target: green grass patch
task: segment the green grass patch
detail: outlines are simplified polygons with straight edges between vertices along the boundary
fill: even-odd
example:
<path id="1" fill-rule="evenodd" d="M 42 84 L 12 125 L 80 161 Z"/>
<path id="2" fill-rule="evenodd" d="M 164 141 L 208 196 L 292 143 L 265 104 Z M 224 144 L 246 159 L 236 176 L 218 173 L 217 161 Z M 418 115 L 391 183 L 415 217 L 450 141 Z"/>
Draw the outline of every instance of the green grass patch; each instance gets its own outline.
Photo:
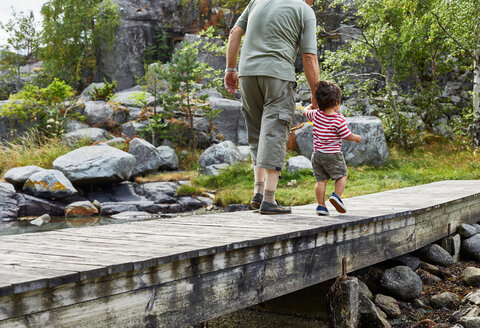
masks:
<path id="1" fill-rule="evenodd" d="M 347 184 L 343 197 L 347 198 L 372 193 L 446 180 L 475 180 L 480 179 L 480 154 L 469 146 L 467 142 L 460 140 L 453 141 L 439 140 L 432 140 L 431 142 L 412 151 L 405 151 L 390 147 L 390 160 L 382 167 L 365 166 L 357 167 L 348 167 L 349 173 Z M 216 201 L 219 205 L 238 204 L 248 204 L 253 194 L 253 173 L 249 163 L 239 163 L 228 168 L 218 176 L 202 176 L 192 179 L 193 186 L 217 190 Z M 312 170 L 305 170 L 301 172 L 290 173 L 284 170 L 275 196 L 279 202 L 288 206 L 292 206 L 316 203 L 314 191 L 315 181 Z M 333 191 L 334 184 L 331 180 L 327 186 L 327 196 Z M 287 157 L 294 155 L 290 153 Z"/>

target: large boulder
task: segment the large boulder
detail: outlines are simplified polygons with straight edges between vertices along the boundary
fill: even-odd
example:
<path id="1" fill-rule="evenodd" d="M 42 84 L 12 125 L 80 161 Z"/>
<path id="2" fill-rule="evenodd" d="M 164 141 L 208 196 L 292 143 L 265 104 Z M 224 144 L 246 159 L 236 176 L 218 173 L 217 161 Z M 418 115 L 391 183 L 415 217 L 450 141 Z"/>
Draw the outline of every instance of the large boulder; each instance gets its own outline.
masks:
<path id="1" fill-rule="evenodd" d="M 95 146 L 88 146 L 77 149 L 57 158 L 53 163 L 53 168 L 62 171 L 69 180 L 75 184 L 97 184 L 117 182 L 127 180 L 130 178 L 133 169 L 136 161 L 134 156 L 118 149 L 107 145 L 99 145 Z"/>
<path id="2" fill-rule="evenodd" d="M 427 261 L 425 262 L 441 265 L 445 267 L 451 266 L 454 262 L 453 257 L 445 250 L 440 246 L 436 244 L 432 244 L 424 247 L 419 250 L 419 254 L 422 260 Z"/>
<path id="3" fill-rule="evenodd" d="M 213 164 L 219 164 L 226 163 L 231 165 L 237 162 L 241 161 L 242 157 L 234 143 L 230 141 L 225 141 L 223 142 L 212 146 L 206 149 L 202 154 L 199 159 L 199 163 L 202 168 L 206 167 Z"/>
<path id="4" fill-rule="evenodd" d="M 44 169 L 38 166 L 34 165 L 27 165 L 29 166 L 17 167 L 13 168 L 9 170 L 5 173 L 4 178 L 5 180 L 13 185 L 17 188 L 22 188 L 25 183 L 31 175 L 40 171 L 44 170 Z"/>
<path id="5" fill-rule="evenodd" d="M 370 116 L 356 116 L 354 117 L 346 117 L 347 124 L 351 131 L 362 136 L 362 142 L 358 143 L 346 141 L 342 141 L 342 150 L 345 160 L 348 165 L 358 166 L 363 165 L 370 165 L 379 166 L 384 164 L 388 159 L 389 155 L 384 133 L 381 122 L 378 118 Z M 298 147 L 300 151 L 305 157 L 310 158 L 313 151 L 313 129 L 312 125 L 307 123 L 301 128 L 295 131 L 295 135 Z"/>
<path id="6" fill-rule="evenodd" d="M 472 257 L 477 260 L 480 260 L 480 234 L 476 234 L 476 235 L 462 241 L 462 247 L 461 245 L 462 252 L 463 252 L 469 256 Z"/>
<path id="7" fill-rule="evenodd" d="M 303 155 L 299 155 L 291 158 L 288 160 L 286 165 L 287 171 L 292 172 L 303 170 L 307 169 L 312 170 L 312 164 L 310 160 L 304 156 Z"/>
<path id="8" fill-rule="evenodd" d="M 92 143 L 105 141 L 113 138 L 113 136 L 105 130 L 100 128 L 94 128 L 87 127 L 89 128 L 84 128 L 74 131 L 67 133 L 64 137 L 68 144 L 73 144 L 78 141 L 83 140 L 90 140 Z"/>
<path id="9" fill-rule="evenodd" d="M 42 170 L 36 173 L 35 173 L 28 178 L 23 187 L 23 191 L 33 195 L 33 196 L 43 198 L 52 198 L 56 199 L 68 197 L 77 194 L 77 191 L 72 184 L 60 170 Z"/>
<path id="10" fill-rule="evenodd" d="M 121 19 L 115 33 L 115 41 L 113 47 L 103 46 L 98 52 L 97 72 L 94 79 L 100 83 L 104 77 L 108 80 L 116 80 L 118 90 L 123 90 L 135 85 L 137 77 L 144 76 L 144 67 L 143 60 L 145 46 L 154 44 L 156 34 L 168 31 L 169 37 L 173 38 L 183 36 L 186 26 L 198 26 L 197 20 L 200 16 L 199 3 L 194 1 L 188 2 L 180 0 L 166 0 L 162 1 L 148 0 L 114 0 L 118 5 Z"/>
<path id="11" fill-rule="evenodd" d="M 99 186 L 92 191 L 88 193 L 87 197 L 91 202 L 97 201 L 101 203 L 112 202 L 131 202 L 146 201 L 147 199 L 139 195 L 136 191 L 134 185 L 137 185 L 127 181 L 117 184 L 110 185 L 104 186 Z"/>
<path id="12" fill-rule="evenodd" d="M 383 288 L 393 296 L 401 300 L 406 301 L 410 301 L 420 296 L 422 289 L 422 282 L 419 276 L 412 270 L 407 266 L 398 266 L 393 268 L 385 270 L 380 280 L 380 286 Z"/>
<path id="13" fill-rule="evenodd" d="M 138 185 L 135 187 L 135 191 L 140 195 L 153 202 L 163 204 L 172 203 L 176 202 L 175 194 L 178 187 L 177 183 L 171 182 L 154 182 Z"/>
<path id="14" fill-rule="evenodd" d="M 65 204 L 61 203 L 39 198 L 25 194 L 17 193 L 16 198 L 18 205 L 18 217 L 31 216 L 40 216 L 46 214 L 53 216 L 63 216 L 65 211 Z"/>
<path id="15" fill-rule="evenodd" d="M 140 130 L 144 129 L 149 126 L 149 122 L 145 120 L 146 121 L 138 121 L 140 122 L 135 121 L 131 121 L 126 123 L 121 126 L 121 131 L 122 135 L 124 135 L 129 138 L 134 138 L 134 137 L 139 135 L 140 131 Z"/>
<path id="16" fill-rule="evenodd" d="M 109 104 L 103 101 L 89 101 L 85 103 L 84 117 L 85 116 L 88 124 L 95 127 L 106 128 L 110 128 L 116 125 L 113 120 L 114 110 Z"/>
<path id="17" fill-rule="evenodd" d="M 12 220 L 17 218 L 19 209 L 17 205 L 17 201 L 15 197 L 16 193 L 15 189 L 13 185 L 9 183 L 0 183 L 0 222 Z"/>
<path id="18" fill-rule="evenodd" d="M 136 161 L 135 165 L 131 173 L 132 176 L 157 171 L 161 164 L 162 164 L 162 160 L 158 151 L 153 145 L 146 141 L 142 139 L 138 138 L 134 138 L 129 145 L 129 153 L 135 157 Z"/>
<path id="19" fill-rule="evenodd" d="M 219 133 L 223 135 L 225 139 L 239 144 L 239 141 L 246 141 L 244 140 L 239 140 L 245 138 L 239 138 L 244 132 L 246 135 L 245 121 L 241 110 L 242 106 L 239 101 L 213 97 L 209 98 L 212 110 L 218 110 L 219 112 L 218 116 L 213 121 L 213 123 Z"/>
<path id="20" fill-rule="evenodd" d="M 161 160 L 159 167 L 159 169 L 170 170 L 177 170 L 179 167 L 179 161 L 178 157 L 175 152 L 171 147 L 167 146 L 160 146 L 156 148 L 158 149 L 157 150 Z"/>

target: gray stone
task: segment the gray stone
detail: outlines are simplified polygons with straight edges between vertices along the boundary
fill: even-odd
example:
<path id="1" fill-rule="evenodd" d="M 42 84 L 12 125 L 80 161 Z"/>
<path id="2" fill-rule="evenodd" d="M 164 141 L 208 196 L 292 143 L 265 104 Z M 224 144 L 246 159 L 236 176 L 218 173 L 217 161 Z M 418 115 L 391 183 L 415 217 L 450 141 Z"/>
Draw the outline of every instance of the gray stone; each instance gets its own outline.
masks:
<path id="1" fill-rule="evenodd" d="M 304 156 L 303 155 L 299 155 L 291 158 L 287 161 L 286 167 L 287 171 L 292 172 L 293 172 L 301 170 L 312 170 L 312 164 L 310 160 Z"/>
<path id="2" fill-rule="evenodd" d="M 209 120 L 207 117 L 194 117 L 193 119 L 193 123 L 194 129 L 198 131 L 209 132 L 210 125 Z"/>
<path id="3" fill-rule="evenodd" d="M 45 198 L 63 198 L 77 194 L 77 191 L 72 184 L 62 172 L 58 170 L 42 170 L 33 174 L 28 178 L 23 187 L 23 191 L 31 194 L 36 197 Z"/>
<path id="4" fill-rule="evenodd" d="M 440 246 L 436 244 L 432 244 L 424 247 L 419 250 L 419 254 L 421 259 L 427 262 L 444 266 L 445 267 L 451 266 L 454 262 L 452 256 L 445 250 Z"/>
<path id="5" fill-rule="evenodd" d="M 219 133 L 223 135 L 226 140 L 236 143 L 238 143 L 239 139 L 239 131 L 238 131 L 240 119 L 244 120 L 243 115 L 241 111 L 241 103 L 237 101 L 228 99 L 211 97 L 209 100 L 211 105 L 212 110 L 218 110 L 220 111 L 217 117 L 213 121 L 214 125 Z"/>
<path id="6" fill-rule="evenodd" d="M 103 101 L 89 101 L 85 103 L 84 117 L 85 115 L 87 122 L 90 126 L 104 128 L 108 128 L 115 127 L 116 123 L 113 118 L 114 114 L 114 109 L 107 103 Z"/>
<path id="7" fill-rule="evenodd" d="M 123 212 L 116 214 L 112 215 L 111 218 L 119 220 L 132 220 L 149 219 L 153 218 L 152 214 L 147 212 L 141 211 L 125 211 L 127 212 Z"/>
<path id="8" fill-rule="evenodd" d="M 477 230 L 477 232 L 480 232 L 480 224 L 476 223 L 474 223 L 470 225 L 474 226 Z"/>
<path id="9" fill-rule="evenodd" d="M 71 182 L 75 184 L 97 184 L 117 182 L 121 181 L 128 180 L 135 164 L 135 156 L 107 145 L 98 146 L 88 146 L 77 149 L 58 158 L 53 163 L 53 168 L 62 171 Z"/>
<path id="10" fill-rule="evenodd" d="M 462 301 L 462 304 L 467 304 L 480 305 L 480 290 L 474 290 L 465 296 Z"/>
<path id="11" fill-rule="evenodd" d="M 368 287 L 363 281 L 359 280 L 358 279 L 359 287 L 359 293 L 362 294 L 366 297 L 371 300 L 373 300 L 373 295 L 371 291 L 370 291 Z"/>
<path id="12" fill-rule="evenodd" d="M 68 133 L 74 132 L 78 130 L 89 128 L 88 124 L 85 123 L 74 119 L 67 119 L 65 125 L 64 124 L 65 130 L 65 132 Z"/>
<path id="13" fill-rule="evenodd" d="M 51 218 L 49 214 L 45 214 L 29 222 L 31 225 L 40 226 L 47 223 L 51 220 Z"/>
<path id="14" fill-rule="evenodd" d="M 130 120 L 137 120 L 141 118 L 144 114 L 142 116 L 143 109 L 138 107 L 128 107 L 128 111 Z"/>
<path id="15" fill-rule="evenodd" d="M 71 145 L 78 141 L 85 140 L 90 140 L 92 143 L 105 141 L 113 138 L 113 136 L 104 129 L 98 128 L 92 127 L 94 128 L 85 128 L 81 129 L 71 132 L 67 133 L 64 137 L 67 143 Z"/>
<path id="16" fill-rule="evenodd" d="M 159 167 L 162 162 L 160 155 L 157 150 L 153 145 L 146 141 L 139 138 L 135 138 L 130 141 L 129 148 L 129 154 L 135 156 L 136 162 L 131 174 L 133 176 L 152 172 L 157 171 Z"/>
<path id="17" fill-rule="evenodd" d="M 480 259 L 480 234 L 476 234 L 476 235 L 462 241 L 462 245 L 461 247 L 463 252 L 479 261 Z"/>
<path id="18" fill-rule="evenodd" d="M 0 222 L 5 221 L 10 221 L 17 218 L 19 209 L 17 205 L 16 192 L 13 184 L 0 182 Z"/>
<path id="19" fill-rule="evenodd" d="M 40 216 L 44 214 L 48 214 L 52 216 L 63 216 L 65 211 L 65 205 L 60 203 L 47 200 L 28 195 L 27 194 L 17 193 L 16 198 L 18 206 L 18 217 L 33 216 Z"/>
<path id="20" fill-rule="evenodd" d="M 120 137 L 117 137 L 106 141 L 105 143 L 108 145 L 113 147 L 118 146 L 124 145 L 126 141 L 125 139 Z"/>
<path id="21" fill-rule="evenodd" d="M 237 146 L 237 148 L 242 158 L 242 161 L 248 161 L 251 157 L 250 151 L 250 147 L 245 145 L 239 145 L 241 146 Z"/>
<path id="22" fill-rule="evenodd" d="M 383 312 L 377 308 L 373 302 L 369 299 L 361 295 L 360 296 L 360 301 L 358 310 L 360 315 L 360 327 L 371 327 L 386 328 L 390 328 L 391 326 L 387 320 L 386 320 L 382 314 Z"/>
<path id="23" fill-rule="evenodd" d="M 138 208 L 136 204 L 130 203 L 113 202 L 109 202 L 107 203 L 101 203 L 100 208 L 100 215 L 111 215 L 120 213 L 125 212 L 134 211 L 138 211 Z"/>
<path id="24" fill-rule="evenodd" d="M 439 277 L 442 276 L 442 271 L 435 265 L 425 262 L 421 261 L 420 264 L 420 268 L 424 270 L 429 273 Z"/>
<path id="25" fill-rule="evenodd" d="M 389 296 L 384 295 L 380 294 L 376 294 L 375 297 L 374 302 L 382 311 L 386 313 L 387 317 L 392 318 L 396 318 L 400 316 L 401 315 L 401 311 L 398 304 L 397 300 Z"/>
<path id="26" fill-rule="evenodd" d="M 99 89 L 104 87 L 105 85 L 105 83 L 101 82 L 97 83 L 92 83 L 84 89 L 80 95 L 80 100 L 81 100 L 85 102 L 93 100 L 92 99 L 90 95 L 90 93 L 94 91 L 94 87 L 95 88 Z"/>
<path id="27" fill-rule="evenodd" d="M 190 211 L 198 209 L 202 207 L 203 207 L 203 203 L 199 200 L 195 198 L 189 196 L 185 196 L 183 197 L 179 197 L 177 203 L 182 206 L 184 207 L 185 211 Z"/>
<path id="28" fill-rule="evenodd" d="M 4 174 L 4 179 L 8 182 L 15 186 L 17 188 L 22 188 L 25 183 L 30 176 L 40 171 L 44 170 L 44 169 L 38 166 L 34 165 L 30 165 L 28 166 L 20 167 L 16 167 L 9 170 Z"/>
<path id="29" fill-rule="evenodd" d="M 208 176 L 217 176 L 222 173 L 223 169 L 224 170 L 231 166 L 230 165 L 226 163 L 223 163 L 219 164 L 213 164 L 206 167 L 200 170 L 201 173 Z"/>
<path id="30" fill-rule="evenodd" d="M 205 150 L 200 157 L 199 160 L 200 167 L 205 168 L 210 165 L 215 164 L 219 164 L 226 163 L 231 165 L 241 160 L 241 156 L 237 148 L 233 142 L 229 141 L 225 141 L 219 144 L 214 145 Z"/>
<path id="31" fill-rule="evenodd" d="M 117 93 L 112 97 L 111 101 L 129 107 L 133 106 L 136 107 L 142 106 L 142 104 L 136 99 L 139 97 L 143 97 L 144 93 L 146 105 L 149 106 L 153 104 L 155 100 L 155 99 L 149 92 L 135 91 L 130 91 L 126 90 L 128 91 L 122 91 Z"/>
<path id="32" fill-rule="evenodd" d="M 452 310 L 456 310 L 459 306 L 460 305 L 460 301 L 459 297 L 455 294 L 451 292 L 443 292 L 443 293 L 432 296 L 430 300 L 432 307 L 440 309 L 445 307 Z"/>
<path id="33" fill-rule="evenodd" d="M 409 255 L 404 255 L 394 259 L 394 261 L 397 261 L 409 267 L 413 270 L 415 270 L 419 268 L 420 264 L 420 259 L 417 257 Z"/>
<path id="34" fill-rule="evenodd" d="M 463 276 L 462 280 L 466 285 L 476 287 L 480 287 L 480 268 L 474 267 L 468 267 L 463 270 Z"/>
<path id="35" fill-rule="evenodd" d="M 342 141 L 342 150 L 346 163 L 353 166 L 368 165 L 378 166 L 382 165 L 388 160 L 389 154 L 381 121 L 377 117 L 363 116 L 361 117 L 346 117 L 347 124 L 351 131 L 362 136 L 362 142 L 358 143 L 346 141 Z M 313 151 L 313 128 L 311 124 L 306 123 L 303 127 L 295 131 L 295 135 L 298 147 L 300 151 L 305 157 L 310 158 Z"/>
<path id="36" fill-rule="evenodd" d="M 459 233 L 462 238 L 466 239 L 471 237 L 477 234 L 478 233 L 477 228 L 472 225 L 463 223 L 458 227 L 457 232 Z"/>
<path id="37" fill-rule="evenodd" d="M 156 147 L 160 158 L 160 162 L 159 169 L 170 170 L 177 170 L 179 167 L 179 161 L 178 157 L 175 152 L 171 147 L 163 145 L 163 146 Z"/>
<path id="38" fill-rule="evenodd" d="M 121 131 L 122 135 L 129 138 L 133 138 L 139 134 L 140 133 L 139 131 L 144 129 L 148 127 L 149 126 L 149 122 L 145 120 L 146 121 L 140 121 L 138 122 L 134 121 L 128 122 L 122 125 L 121 127 Z"/>
<path id="39" fill-rule="evenodd" d="M 357 327 L 359 323 L 359 290 L 358 279 L 355 277 L 344 280 L 338 280 L 330 289 L 329 298 L 331 303 L 330 308 L 332 312 L 330 316 L 333 327 Z"/>
<path id="40" fill-rule="evenodd" d="M 178 187 L 175 183 L 169 182 L 154 182 L 150 183 L 146 183 L 141 185 L 136 186 L 135 189 L 138 194 L 143 196 L 147 199 L 156 203 L 162 203 L 160 204 L 169 203 L 173 203 L 176 201 L 175 194 Z"/>
<path id="41" fill-rule="evenodd" d="M 480 328 L 480 317 L 462 317 L 461 319 L 460 317 L 459 323 L 465 328 Z"/>
<path id="42" fill-rule="evenodd" d="M 251 209 L 249 205 L 234 204 L 230 204 L 225 208 L 225 212 L 231 212 L 246 211 L 251 210 Z"/>
<path id="43" fill-rule="evenodd" d="M 440 242 L 441 247 L 447 251 L 453 257 L 454 261 L 455 261 L 459 254 L 461 250 L 461 238 L 459 234 L 456 234 L 451 236 L 443 238 Z"/>
<path id="44" fill-rule="evenodd" d="M 380 280 L 380 286 L 397 298 L 404 301 L 410 301 L 420 296 L 422 289 L 422 282 L 419 276 L 414 273 L 408 266 L 396 266 L 398 267 L 391 268 L 384 271 Z"/>

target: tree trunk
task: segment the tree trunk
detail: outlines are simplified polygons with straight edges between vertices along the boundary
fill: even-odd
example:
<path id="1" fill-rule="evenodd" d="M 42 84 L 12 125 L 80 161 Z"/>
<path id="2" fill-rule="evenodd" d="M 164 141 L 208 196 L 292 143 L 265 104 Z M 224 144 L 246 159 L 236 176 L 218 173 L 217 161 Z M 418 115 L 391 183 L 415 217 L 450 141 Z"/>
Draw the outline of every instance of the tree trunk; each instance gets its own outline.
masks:
<path id="1" fill-rule="evenodd" d="M 473 133 L 473 143 L 474 147 L 480 147 L 480 48 L 475 50 L 474 67 L 474 74 L 473 97 L 473 110 L 474 114 Z"/>

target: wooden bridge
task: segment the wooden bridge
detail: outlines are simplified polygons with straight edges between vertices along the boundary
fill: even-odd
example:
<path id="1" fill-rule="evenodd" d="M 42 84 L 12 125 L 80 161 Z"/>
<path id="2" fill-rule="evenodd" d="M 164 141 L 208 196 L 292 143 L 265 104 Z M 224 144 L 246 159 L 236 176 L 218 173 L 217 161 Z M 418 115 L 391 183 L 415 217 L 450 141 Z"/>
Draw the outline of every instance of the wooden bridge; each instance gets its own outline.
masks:
<path id="1" fill-rule="evenodd" d="M 294 207 L 292 215 L 266 216 L 251 212 L 241 212 L 194 216 L 7 236 L 0 237 L 0 327 L 184 327 L 319 283 L 340 275 L 342 258 L 346 258 L 347 270 L 350 272 L 412 251 L 446 236 L 449 223 L 453 232 L 459 224 L 480 221 L 480 181 L 445 181 L 345 199 L 348 215 L 333 213 L 328 217 L 315 216 L 315 205 Z"/>

